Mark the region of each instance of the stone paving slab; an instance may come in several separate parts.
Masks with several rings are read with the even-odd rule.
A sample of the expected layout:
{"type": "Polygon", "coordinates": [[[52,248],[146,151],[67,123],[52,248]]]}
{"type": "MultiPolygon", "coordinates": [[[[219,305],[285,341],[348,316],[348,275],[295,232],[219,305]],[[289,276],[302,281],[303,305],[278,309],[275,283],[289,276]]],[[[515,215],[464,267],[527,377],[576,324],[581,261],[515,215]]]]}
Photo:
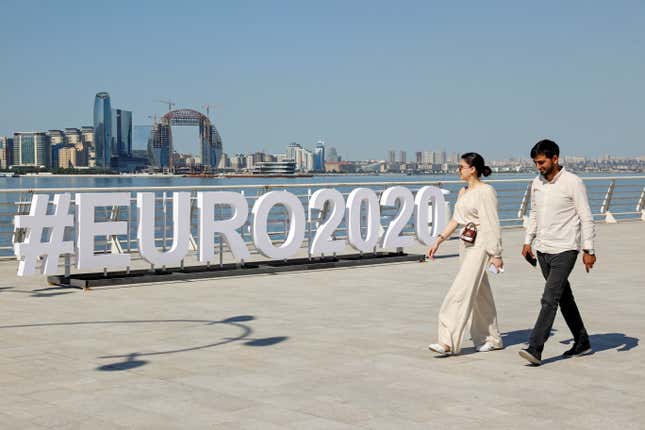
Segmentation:
{"type": "Polygon", "coordinates": [[[16,262],[0,262],[0,429],[119,429],[123,428],[311,429],[545,428],[641,428],[645,415],[645,355],[639,342],[645,333],[645,261],[641,245],[645,239],[645,223],[631,222],[617,225],[599,225],[598,266],[588,275],[579,263],[570,279],[596,353],[587,357],[565,360],[560,357],[571,337],[561,316],[557,317],[553,334],[544,351],[545,365],[538,368],[525,365],[517,353],[526,340],[537,313],[543,282],[538,271],[528,266],[519,255],[523,230],[504,230],[506,273],[491,278],[506,349],[489,353],[475,353],[468,340],[461,356],[437,358],[425,348],[435,340],[438,308],[457,270],[456,240],[441,248],[442,258],[428,262],[241,277],[96,288],[90,291],[53,288],[40,278],[15,278],[16,262]]]}

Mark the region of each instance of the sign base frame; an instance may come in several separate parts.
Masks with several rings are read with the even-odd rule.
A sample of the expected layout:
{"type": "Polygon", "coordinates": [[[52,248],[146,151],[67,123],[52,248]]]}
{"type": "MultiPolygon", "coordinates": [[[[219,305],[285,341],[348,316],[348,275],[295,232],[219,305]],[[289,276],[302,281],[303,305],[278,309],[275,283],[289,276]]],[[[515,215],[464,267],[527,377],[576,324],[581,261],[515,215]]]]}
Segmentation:
{"type": "Polygon", "coordinates": [[[221,265],[209,265],[189,266],[160,269],[140,269],[127,271],[99,272],[49,276],[47,279],[50,284],[85,289],[93,287],[188,280],[275,273],[348,267],[416,261],[423,262],[427,259],[423,254],[409,254],[402,252],[377,252],[364,254],[353,254],[308,258],[298,258],[286,260],[253,261],[243,263],[229,263],[221,265]]]}

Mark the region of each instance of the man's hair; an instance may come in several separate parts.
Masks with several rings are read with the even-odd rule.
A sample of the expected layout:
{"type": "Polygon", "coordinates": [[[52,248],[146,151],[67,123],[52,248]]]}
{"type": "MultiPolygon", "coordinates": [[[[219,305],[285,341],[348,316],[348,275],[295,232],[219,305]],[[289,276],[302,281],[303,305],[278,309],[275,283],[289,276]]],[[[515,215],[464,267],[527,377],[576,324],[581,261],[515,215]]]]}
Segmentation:
{"type": "Polygon", "coordinates": [[[533,160],[537,155],[541,154],[550,159],[551,159],[555,156],[559,156],[559,148],[557,144],[551,140],[545,139],[536,143],[531,150],[530,155],[533,160]]]}

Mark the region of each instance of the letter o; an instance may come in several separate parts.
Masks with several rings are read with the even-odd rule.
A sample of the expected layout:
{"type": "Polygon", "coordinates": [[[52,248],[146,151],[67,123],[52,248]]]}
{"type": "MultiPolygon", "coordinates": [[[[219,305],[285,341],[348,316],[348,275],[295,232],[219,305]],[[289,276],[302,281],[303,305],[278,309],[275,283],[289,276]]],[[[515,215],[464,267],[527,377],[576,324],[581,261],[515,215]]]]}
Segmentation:
{"type": "Polygon", "coordinates": [[[267,257],[275,259],[287,259],[298,251],[304,238],[306,225],[304,208],[298,198],[293,194],[286,191],[272,191],[260,197],[255,203],[252,210],[253,222],[252,229],[252,233],[254,244],[258,251],[267,257]],[[278,247],[274,246],[268,234],[267,226],[269,213],[272,207],[278,204],[282,204],[287,210],[289,218],[289,229],[287,237],[284,243],[278,247]]]}

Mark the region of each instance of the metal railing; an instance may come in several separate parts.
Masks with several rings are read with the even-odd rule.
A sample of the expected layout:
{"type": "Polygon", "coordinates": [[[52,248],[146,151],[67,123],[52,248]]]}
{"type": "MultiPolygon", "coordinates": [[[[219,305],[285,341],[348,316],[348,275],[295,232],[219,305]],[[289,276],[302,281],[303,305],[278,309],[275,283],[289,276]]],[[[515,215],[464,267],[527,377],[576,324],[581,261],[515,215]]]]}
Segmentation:
{"type": "MultiPolygon", "coordinates": [[[[346,197],[352,189],[359,187],[372,188],[379,196],[386,188],[396,185],[408,187],[413,193],[423,186],[434,185],[450,191],[446,198],[451,208],[454,204],[459,190],[464,184],[460,181],[428,181],[364,182],[334,182],[299,184],[290,183],[259,185],[142,186],[113,188],[99,187],[20,189],[0,189],[0,257],[13,257],[13,244],[23,240],[25,232],[13,229],[13,217],[18,214],[28,214],[33,194],[79,193],[88,192],[130,192],[130,206],[123,208],[104,208],[96,214],[98,221],[127,221],[127,234],[96,239],[96,252],[137,252],[136,228],[137,224],[136,192],[152,192],[156,193],[155,226],[157,245],[164,250],[169,246],[168,239],[172,240],[172,199],[170,193],[176,191],[191,191],[191,244],[189,256],[196,258],[197,246],[198,211],[196,205],[196,192],[201,191],[239,191],[247,198],[250,208],[261,195],[273,190],[287,190],[298,196],[307,212],[309,199],[315,190],[323,188],[336,188],[346,197]]],[[[611,223],[629,220],[645,220],[645,175],[639,176],[605,177],[590,177],[584,178],[594,219],[611,223]]],[[[530,207],[530,179],[499,179],[486,181],[495,187],[498,195],[500,222],[503,227],[521,227],[530,207]]],[[[269,234],[275,242],[283,241],[290,223],[285,209],[278,205],[272,209],[269,218],[269,234]]],[[[323,210],[319,219],[308,222],[304,247],[310,247],[314,225],[326,217],[323,210]]],[[[397,208],[383,208],[381,215],[381,224],[384,228],[397,213],[397,208]]],[[[227,250],[225,242],[220,239],[213,244],[220,265],[227,250]]],[[[249,222],[241,228],[241,233],[250,250],[254,251],[249,222]]],[[[216,209],[216,216],[221,219],[230,216],[228,207],[219,205],[216,209]]],[[[335,238],[346,238],[346,225],[344,220],[335,233],[335,238]]],[[[413,235],[414,227],[410,220],[402,234],[413,235]]],[[[66,232],[66,240],[76,237],[75,227],[66,232]]],[[[76,208],[72,195],[71,211],[75,214],[76,208]]],[[[65,259],[66,272],[69,269],[69,255],[65,259]]]]}

